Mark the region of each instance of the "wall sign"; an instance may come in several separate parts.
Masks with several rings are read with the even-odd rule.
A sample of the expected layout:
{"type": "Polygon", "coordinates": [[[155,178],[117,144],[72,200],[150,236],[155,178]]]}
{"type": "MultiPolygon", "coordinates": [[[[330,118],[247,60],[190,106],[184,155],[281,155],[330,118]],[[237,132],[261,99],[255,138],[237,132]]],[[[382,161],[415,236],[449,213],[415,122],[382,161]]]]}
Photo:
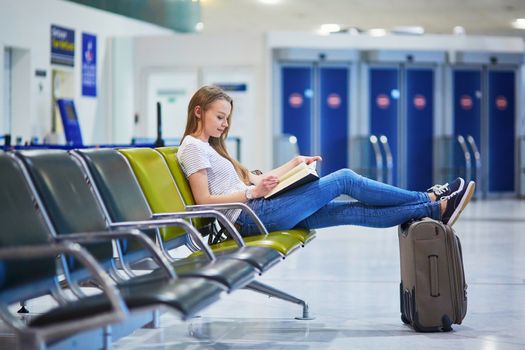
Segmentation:
{"type": "Polygon", "coordinates": [[[86,33],[82,33],[82,96],[90,96],[97,97],[97,78],[96,74],[97,68],[97,39],[95,35],[90,34],[86,33]]]}
{"type": "Polygon", "coordinates": [[[54,64],[64,65],[74,67],[75,41],[75,30],[53,25],[51,25],[51,43],[50,41],[51,49],[51,63],[54,64]]]}

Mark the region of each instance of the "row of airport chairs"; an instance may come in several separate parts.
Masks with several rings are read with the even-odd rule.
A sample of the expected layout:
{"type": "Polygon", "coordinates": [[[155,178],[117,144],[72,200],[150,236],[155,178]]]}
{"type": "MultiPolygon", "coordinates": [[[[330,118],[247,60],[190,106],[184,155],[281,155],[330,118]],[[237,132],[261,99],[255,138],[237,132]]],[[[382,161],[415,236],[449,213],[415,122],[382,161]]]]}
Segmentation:
{"type": "MultiPolygon", "coordinates": [[[[303,319],[310,319],[308,304],[302,300],[261,282],[258,277],[315,237],[315,231],[294,229],[269,233],[246,204],[195,205],[190,188],[176,159],[177,147],[165,147],[160,149],[142,148],[121,149],[39,150],[0,152],[0,218],[2,225],[0,236],[0,316],[16,333],[19,348],[45,348],[88,330],[113,327],[117,324],[125,324],[135,314],[149,314],[148,322],[156,326],[160,310],[167,310],[187,319],[219,300],[222,294],[243,288],[301,305],[303,319]],[[58,305],[24,322],[18,315],[11,312],[14,305],[45,295],[51,296],[58,305]],[[220,211],[232,208],[247,210],[258,224],[260,232],[242,238],[235,227],[220,211]],[[227,229],[231,239],[209,246],[200,234],[214,224],[214,219],[227,229]],[[181,259],[173,258],[172,250],[186,246],[195,252],[181,259]],[[86,295],[85,285],[96,286],[101,292],[94,295],[86,295]],[[149,267],[148,274],[138,274],[137,266],[149,267]]],[[[109,348],[112,341],[109,330],[101,342],[109,348]]]]}

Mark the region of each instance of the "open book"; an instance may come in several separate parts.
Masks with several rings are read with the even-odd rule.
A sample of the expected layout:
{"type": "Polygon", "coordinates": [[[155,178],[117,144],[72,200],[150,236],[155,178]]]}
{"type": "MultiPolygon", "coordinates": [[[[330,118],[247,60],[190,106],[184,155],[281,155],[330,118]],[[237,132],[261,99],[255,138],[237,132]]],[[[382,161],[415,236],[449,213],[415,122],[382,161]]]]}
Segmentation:
{"type": "Polygon", "coordinates": [[[279,184],[270,192],[264,198],[270,198],[282,193],[290,190],[309,182],[319,179],[316,169],[316,162],[313,162],[308,165],[305,163],[301,163],[279,177],[279,184]]]}

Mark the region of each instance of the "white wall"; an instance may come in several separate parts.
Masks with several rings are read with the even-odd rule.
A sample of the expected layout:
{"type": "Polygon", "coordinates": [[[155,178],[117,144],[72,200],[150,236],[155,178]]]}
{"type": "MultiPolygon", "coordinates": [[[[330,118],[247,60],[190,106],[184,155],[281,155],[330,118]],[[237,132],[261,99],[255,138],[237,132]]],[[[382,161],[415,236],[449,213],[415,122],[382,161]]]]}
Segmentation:
{"type": "Polygon", "coordinates": [[[8,122],[6,119],[6,115],[8,112],[8,104],[6,100],[7,98],[5,89],[7,84],[8,84],[7,79],[5,76],[7,72],[8,58],[6,59],[5,55],[5,51],[0,44],[0,134],[5,134],[8,127],[8,122]]]}
{"type": "MultiPolygon", "coordinates": [[[[12,93],[11,97],[12,113],[11,129],[14,135],[22,135],[27,137],[30,133],[36,130],[37,126],[35,123],[28,123],[31,118],[31,105],[26,102],[27,96],[34,94],[31,84],[31,76],[30,72],[31,62],[31,55],[29,50],[13,49],[12,52],[12,63],[11,67],[12,81],[12,93]],[[28,124],[30,124],[30,128],[28,131],[28,124]]],[[[14,138],[13,142],[17,142],[14,138]]]]}
{"type": "MultiPolygon", "coordinates": [[[[24,121],[17,126],[14,137],[21,136],[26,140],[36,135],[40,140],[50,132],[51,122],[51,93],[50,30],[51,24],[75,29],[75,99],[85,143],[107,142],[106,107],[102,104],[108,101],[100,97],[105,93],[106,79],[108,78],[107,69],[104,65],[106,53],[106,38],[114,36],[162,35],[173,33],[166,29],[153,25],[61,0],[0,0],[0,53],[6,47],[30,50],[29,88],[25,101],[30,113],[24,121]],[[98,98],[81,96],[81,37],[83,31],[97,35],[97,82],[98,98]],[[45,70],[48,75],[44,78],[34,77],[35,69],[45,70]],[[43,87],[41,92],[38,86],[41,82],[43,87]]],[[[0,93],[3,85],[3,68],[0,72],[0,93]]],[[[3,111],[3,93],[0,94],[0,111],[3,111]]]]}
{"type": "MultiPolygon", "coordinates": [[[[207,71],[229,70],[243,72],[253,72],[253,83],[250,89],[249,108],[252,114],[242,122],[247,127],[240,131],[242,142],[242,163],[251,169],[259,169],[266,170],[270,168],[272,155],[269,106],[265,97],[267,84],[265,39],[265,35],[236,33],[234,34],[178,34],[162,37],[142,37],[134,40],[133,54],[134,66],[134,82],[135,110],[140,116],[141,121],[135,131],[138,136],[150,136],[155,134],[147,125],[148,106],[147,97],[147,77],[152,72],[167,72],[179,70],[196,70],[202,75],[207,71]]],[[[201,83],[206,77],[201,77],[201,83]]]]}

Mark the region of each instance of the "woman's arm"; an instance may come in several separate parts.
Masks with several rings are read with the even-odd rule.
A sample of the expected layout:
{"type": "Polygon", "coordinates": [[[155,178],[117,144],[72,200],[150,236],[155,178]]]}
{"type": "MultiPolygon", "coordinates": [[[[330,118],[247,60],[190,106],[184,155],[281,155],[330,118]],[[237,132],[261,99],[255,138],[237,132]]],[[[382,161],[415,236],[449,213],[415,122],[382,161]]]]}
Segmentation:
{"type": "MultiPolygon", "coordinates": [[[[247,202],[246,194],[245,191],[240,191],[222,195],[212,195],[209,193],[208,182],[208,178],[206,169],[202,169],[189,176],[188,178],[192,193],[197,204],[217,204],[222,203],[247,202]]],[[[278,183],[277,177],[270,175],[259,175],[260,179],[256,185],[252,190],[252,194],[253,198],[258,198],[262,197],[271,191],[278,183]]]]}

